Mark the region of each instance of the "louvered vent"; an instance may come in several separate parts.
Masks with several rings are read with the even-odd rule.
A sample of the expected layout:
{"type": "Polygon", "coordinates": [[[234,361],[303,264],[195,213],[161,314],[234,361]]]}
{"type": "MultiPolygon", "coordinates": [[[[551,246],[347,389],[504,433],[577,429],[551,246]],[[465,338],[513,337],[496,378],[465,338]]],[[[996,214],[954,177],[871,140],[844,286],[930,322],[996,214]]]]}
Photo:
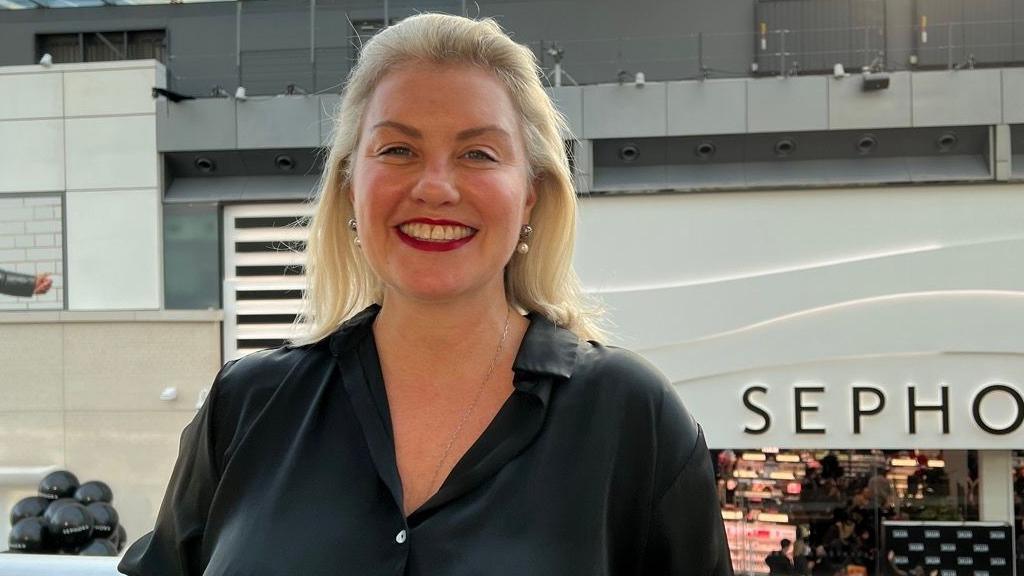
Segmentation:
{"type": "Polygon", "coordinates": [[[305,246],[307,237],[306,218],[312,214],[312,207],[304,204],[265,204],[225,207],[224,359],[234,359],[257,350],[279,346],[292,335],[292,322],[300,311],[304,285],[305,246]]]}

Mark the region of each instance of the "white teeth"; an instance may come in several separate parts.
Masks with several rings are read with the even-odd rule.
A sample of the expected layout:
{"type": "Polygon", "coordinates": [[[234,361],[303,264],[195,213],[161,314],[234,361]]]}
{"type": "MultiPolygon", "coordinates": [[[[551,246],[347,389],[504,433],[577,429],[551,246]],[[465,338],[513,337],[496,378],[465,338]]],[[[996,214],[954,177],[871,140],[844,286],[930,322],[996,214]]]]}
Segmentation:
{"type": "Polygon", "coordinates": [[[399,227],[402,232],[419,240],[439,242],[457,240],[473,235],[475,232],[472,228],[464,226],[450,226],[432,225],[424,223],[416,222],[403,224],[399,227]]]}

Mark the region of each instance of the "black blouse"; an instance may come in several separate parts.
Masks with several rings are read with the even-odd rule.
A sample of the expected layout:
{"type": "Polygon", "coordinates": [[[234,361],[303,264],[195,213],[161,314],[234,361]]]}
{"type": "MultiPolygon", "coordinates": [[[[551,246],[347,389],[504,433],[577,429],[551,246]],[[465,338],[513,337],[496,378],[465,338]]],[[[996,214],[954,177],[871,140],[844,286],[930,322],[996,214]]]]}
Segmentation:
{"type": "Polygon", "coordinates": [[[124,574],[141,576],[204,575],[511,576],[732,575],[709,454],[701,431],[658,370],[631,352],[584,341],[534,313],[514,363],[514,391],[434,496],[408,517],[404,515],[387,398],[371,327],[380,307],[370,306],[320,343],[256,353],[222,367],[203,408],[182,434],[180,452],[154,529],[129,547],[118,567],[124,574]]]}

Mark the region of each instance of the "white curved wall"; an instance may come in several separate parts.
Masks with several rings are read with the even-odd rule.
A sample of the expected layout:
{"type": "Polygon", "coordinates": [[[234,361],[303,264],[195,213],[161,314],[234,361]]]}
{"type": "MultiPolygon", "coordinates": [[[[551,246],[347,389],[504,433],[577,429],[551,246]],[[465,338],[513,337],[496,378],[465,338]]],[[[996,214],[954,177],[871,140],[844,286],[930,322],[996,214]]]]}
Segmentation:
{"type": "MultiPolygon", "coordinates": [[[[1024,425],[1007,434],[990,434],[975,422],[971,407],[975,394],[987,384],[1004,383],[1024,393],[1024,186],[987,185],[599,197],[584,198],[576,265],[586,287],[608,305],[616,343],[636,350],[660,366],[705,427],[712,446],[1017,448],[1024,444],[1024,425]],[[880,414],[863,416],[860,434],[853,432],[852,386],[859,384],[881,388],[888,402],[880,414]],[[918,405],[938,401],[941,384],[949,385],[949,429],[944,434],[938,411],[917,412],[915,433],[911,434],[907,387],[915,387],[918,405]],[[772,416],[772,426],[760,435],[743,430],[762,427],[763,418],[743,404],[743,391],[756,384],[768,389],[749,398],[772,416]],[[825,391],[803,393],[803,428],[825,427],[825,434],[796,431],[795,386],[823,386],[825,391]]],[[[1011,394],[995,391],[982,400],[982,420],[995,428],[1010,428],[1018,409],[1011,394]]],[[[874,406],[875,396],[863,396],[862,412],[874,406]]]]}

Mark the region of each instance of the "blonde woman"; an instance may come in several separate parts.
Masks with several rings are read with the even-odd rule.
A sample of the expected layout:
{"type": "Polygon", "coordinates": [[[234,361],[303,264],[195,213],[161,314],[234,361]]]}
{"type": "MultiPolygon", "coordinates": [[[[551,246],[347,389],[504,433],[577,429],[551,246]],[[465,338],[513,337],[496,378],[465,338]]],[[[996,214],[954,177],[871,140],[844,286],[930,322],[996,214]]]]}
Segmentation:
{"type": "Polygon", "coordinates": [[[119,569],[130,575],[322,574],[383,575],[605,575],[732,574],[709,456],[702,434],[661,374],[634,354],[600,344],[595,314],[584,304],[571,264],[576,204],[563,142],[564,126],[540,84],[537,66],[529,50],[511,41],[493,21],[430,14],[411,17],[367,42],[346,88],[308,244],[307,335],[286,347],[250,355],[221,369],[206,404],[183,435],[182,449],[155,528],[127,551],[119,569]]]}

